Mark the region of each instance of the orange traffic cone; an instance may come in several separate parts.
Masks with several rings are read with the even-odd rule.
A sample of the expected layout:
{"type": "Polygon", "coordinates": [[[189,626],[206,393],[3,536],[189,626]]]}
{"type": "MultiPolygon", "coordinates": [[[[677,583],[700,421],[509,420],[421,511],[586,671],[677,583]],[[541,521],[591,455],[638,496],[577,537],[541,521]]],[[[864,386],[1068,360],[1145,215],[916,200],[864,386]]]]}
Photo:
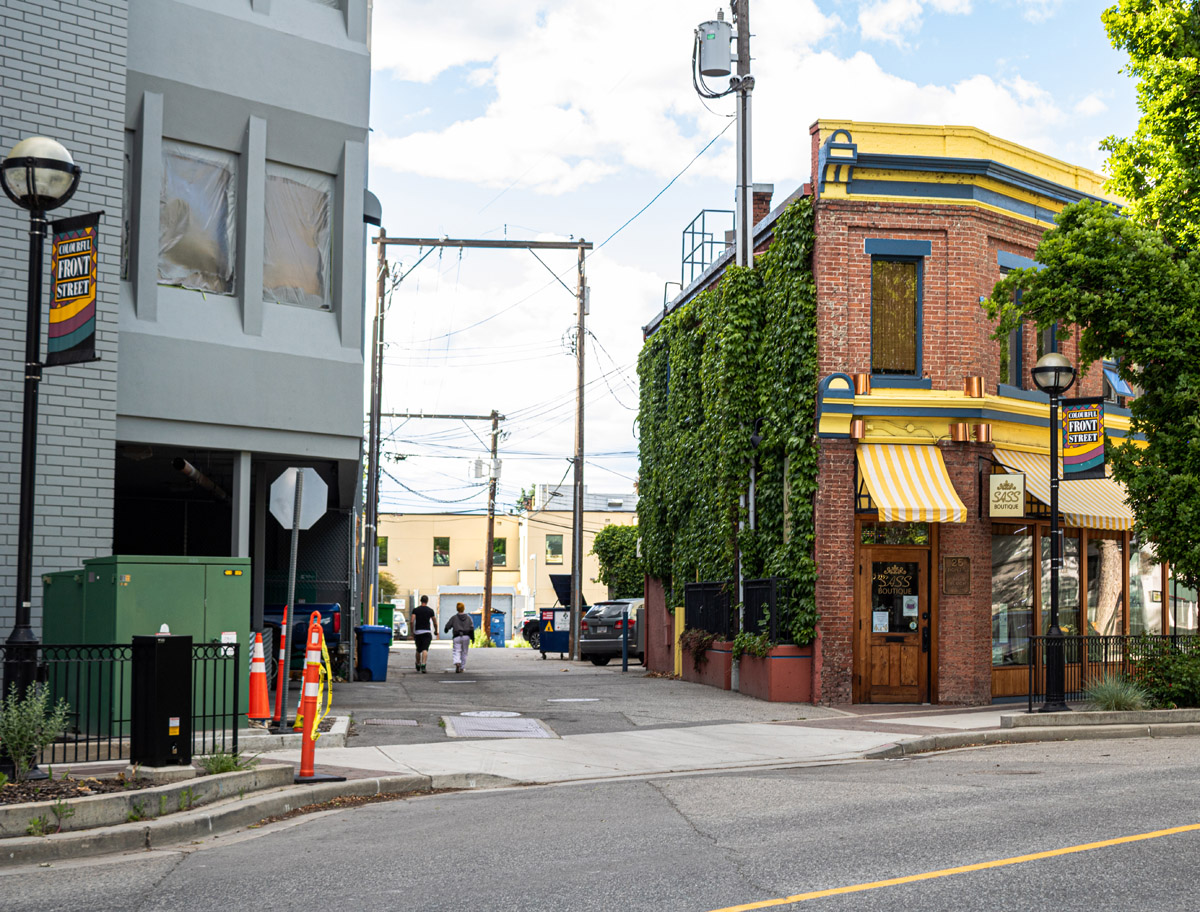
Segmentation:
{"type": "Polygon", "coordinates": [[[253,720],[268,720],[271,715],[265,659],[261,632],[255,634],[255,639],[252,656],[249,685],[249,704],[248,717],[253,720]]]}
{"type": "Polygon", "coordinates": [[[345,781],[345,777],[316,773],[314,768],[315,756],[315,744],[314,737],[318,712],[318,693],[323,640],[323,633],[319,611],[310,615],[310,623],[307,634],[306,660],[300,707],[296,724],[302,724],[303,736],[300,770],[294,778],[294,783],[306,783],[326,781],[345,781]]]}

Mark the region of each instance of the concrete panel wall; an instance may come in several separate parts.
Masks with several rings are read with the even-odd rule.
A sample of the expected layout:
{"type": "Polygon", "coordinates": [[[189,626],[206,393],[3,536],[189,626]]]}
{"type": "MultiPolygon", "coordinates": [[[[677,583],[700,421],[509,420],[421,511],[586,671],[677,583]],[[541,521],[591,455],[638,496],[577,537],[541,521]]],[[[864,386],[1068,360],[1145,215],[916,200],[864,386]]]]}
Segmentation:
{"type": "MultiPolygon", "coordinates": [[[[76,197],[50,215],[60,217],[104,210],[100,231],[96,349],[102,360],[88,364],[46,369],[41,386],[33,569],[34,627],[40,629],[41,573],[79,566],[82,560],[110,552],[112,536],[112,491],[118,343],[117,312],[123,182],[127,0],[42,0],[0,5],[0,71],[5,89],[0,95],[0,156],[25,136],[46,135],[63,143],[84,171],[76,197]]],[[[28,217],[5,197],[0,197],[0,408],[0,640],[8,635],[14,614],[28,256],[28,217]]],[[[44,350],[46,309],[43,305],[42,337],[44,350]]],[[[43,269],[50,268],[48,246],[43,269]]]]}

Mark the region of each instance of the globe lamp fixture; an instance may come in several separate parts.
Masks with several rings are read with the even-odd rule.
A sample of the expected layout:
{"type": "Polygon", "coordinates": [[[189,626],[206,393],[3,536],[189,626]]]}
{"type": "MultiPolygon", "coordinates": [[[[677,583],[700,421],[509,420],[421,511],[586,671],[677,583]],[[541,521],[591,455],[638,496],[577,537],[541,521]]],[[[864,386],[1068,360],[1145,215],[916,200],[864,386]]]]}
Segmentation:
{"type": "Polygon", "coordinates": [[[71,198],[80,183],[81,167],[75,164],[69,152],[58,141],[45,137],[36,136],[23,139],[15,145],[0,165],[0,182],[6,195],[19,206],[33,212],[45,212],[59,207],[71,198]]]}

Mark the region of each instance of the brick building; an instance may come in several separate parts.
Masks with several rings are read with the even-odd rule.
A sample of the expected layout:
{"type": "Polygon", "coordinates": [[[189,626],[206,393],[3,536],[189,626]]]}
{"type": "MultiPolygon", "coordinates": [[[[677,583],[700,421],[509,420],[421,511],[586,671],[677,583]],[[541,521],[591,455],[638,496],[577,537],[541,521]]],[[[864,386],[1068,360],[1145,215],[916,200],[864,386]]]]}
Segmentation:
{"type": "MultiPolygon", "coordinates": [[[[821,121],[811,127],[813,180],[755,225],[755,250],[763,251],[786,204],[801,195],[814,197],[815,237],[813,257],[818,349],[816,543],[818,625],[812,660],[812,693],[819,702],[929,702],[975,704],[1028,692],[1030,638],[1048,627],[1049,541],[1049,400],[1032,382],[1030,370],[1044,352],[1061,351],[1081,374],[1068,396],[1103,396],[1107,434],[1120,440],[1129,432],[1127,398],[1134,394],[1110,363],[1079,365],[1073,338],[1027,325],[998,342],[980,302],[1008,269],[1033,266],[1038,242],[1065,204],[1087,198],[1104,200],[1101,176],[971,128],[821,121]],[[1000,516],[991,499],[1000,484],[1018,500],[1015,512],[1000,516]]],[[[1196,601],[1131,533],[1132,519],[1119,486],[1108,478],[1065,483],[1059,488],[1064,544],[1059,621],[1066,633],[1138,634],[1197,630],[1196,601]]],[[[729,250],[644,329],[649,336],[670,313],[719,280],[733,256],[729,250]]],[[[651,580],[648,607],[653,619],[663,588],[651,580]]],[[[665,666],[668,649],[659,649],[650,659],[665,666]]]]}

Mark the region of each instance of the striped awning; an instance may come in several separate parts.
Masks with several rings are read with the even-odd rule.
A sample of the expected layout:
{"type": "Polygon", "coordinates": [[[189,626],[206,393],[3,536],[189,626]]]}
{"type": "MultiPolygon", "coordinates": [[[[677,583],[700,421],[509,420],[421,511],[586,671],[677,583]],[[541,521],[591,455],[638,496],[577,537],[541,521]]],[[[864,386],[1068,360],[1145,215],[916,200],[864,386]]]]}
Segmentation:
{"type": "Polygon", "coordinates": [[[858,467],[883,521],[966,522],[967,510],[958,496],[948,475],[940,450],[935,445],[863,444],[857,448],[858,467]]]}
{"type": "MultiPolygon", "coordinates": [[[[1130,530],[1133,525],[1133,515],[1127,503],[1123,486],[1110,478],[1062,481],[1060,462],[1059,508],[1069,526],[1108,530],[1130,530]]],[[[1048,455],[1034,454],[996,449],[993,457],[1006,468],[1025,474],[1027,490],[1040,501],[1048,505],[1050,501],[1050,460],[1048,455]]]]}

